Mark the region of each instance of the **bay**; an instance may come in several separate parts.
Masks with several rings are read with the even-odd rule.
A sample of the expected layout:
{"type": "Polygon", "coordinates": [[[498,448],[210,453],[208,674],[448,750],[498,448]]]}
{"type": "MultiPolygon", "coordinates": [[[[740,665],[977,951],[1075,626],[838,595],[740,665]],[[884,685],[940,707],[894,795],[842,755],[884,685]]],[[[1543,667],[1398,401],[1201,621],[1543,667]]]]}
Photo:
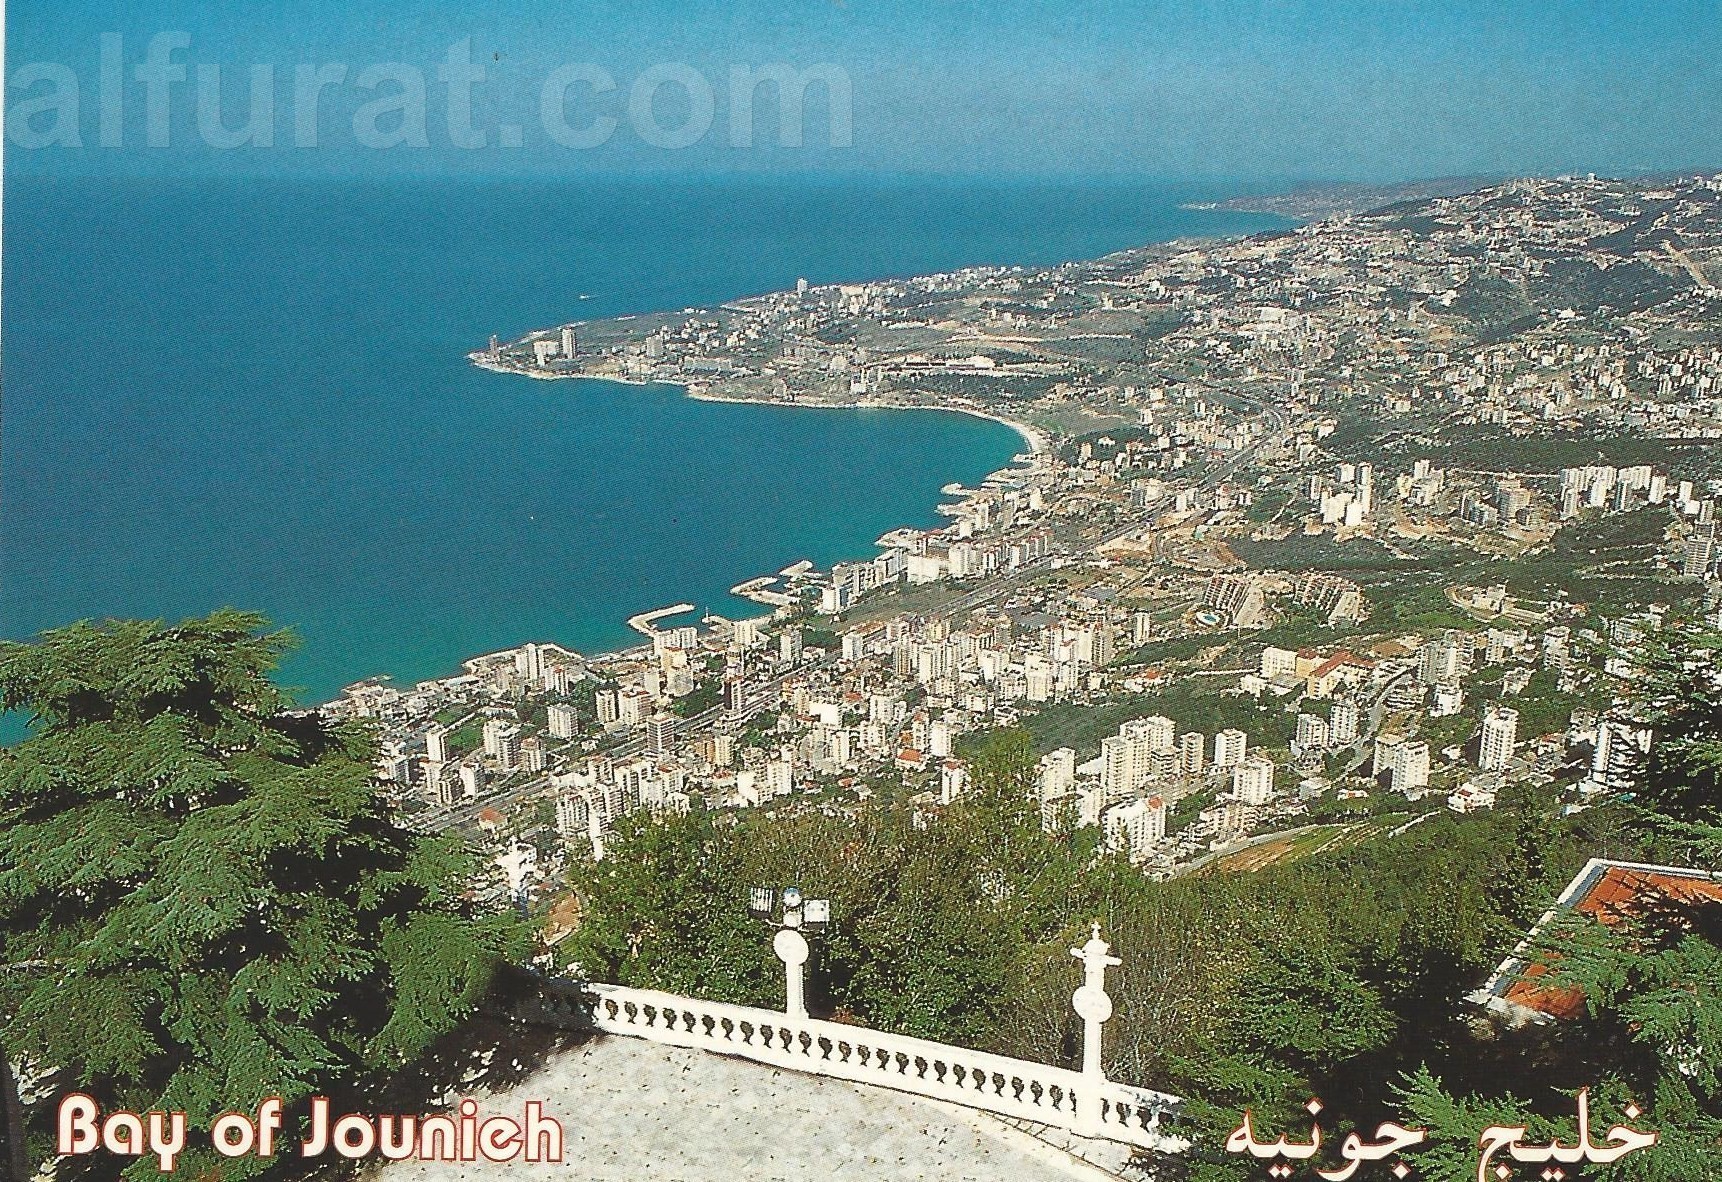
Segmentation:
{"type": "Polygon", "coordinates": [[[464,657],[539,638],[591,652],[630,643],[627,614],[683,600],[732,616],[757,613],[725,589],[805,557],[820,565],[869,554],[874,537],[898,525],[933,525],[943,484],[978,480],[1023,446],[1004,425],[940,412],[804,410],[697,402],[674,387],[528,381],[473,369],[463,355],[489,338],[563,321],[702,305],[795,284],[859,280],[986,263],[1046,263],[1177,236],[1239,232],[1278,224],[1274,219],[1182,210],[1179,203],[1220,195],[1188,186],[1077,181],[1003,185],[977,181],[821,178],[516,180],[7,178],[0,423],[0,635],[17,639],[80,617],[182,617],[227,604],[262,611],[303,639],[282,673],[305,701],[323,700],[354,679],[387,672],[404,682],[452,671],[464,657]]]}

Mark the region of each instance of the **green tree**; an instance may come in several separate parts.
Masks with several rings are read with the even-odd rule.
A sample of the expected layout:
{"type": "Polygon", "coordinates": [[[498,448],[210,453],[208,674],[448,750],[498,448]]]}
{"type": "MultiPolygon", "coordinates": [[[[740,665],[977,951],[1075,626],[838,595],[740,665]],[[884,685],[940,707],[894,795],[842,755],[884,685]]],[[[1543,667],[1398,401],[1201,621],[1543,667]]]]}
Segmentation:
{"type": "Polygon", "coordinates": [[[781,971],[771,953],[769,935],[747,914],[747,878],[740,864],[735,833],[720,815],[701,810],[656,820],[642,809],[621,819],[602,859],[579,866],[574,877],[584,904],[581,926],[559,949],[571,969],[582,977],[742,1004],[767,1004],[774,996],[781,1005],[781,971]]]}
{"type": "Polygon", "coordinates": [[[1637,803],[1648,826],[1665,841],[1665,854],[1714,869],[1722,869],[1722,679],[1718,675],[1718,658],[1722,656],[1722,631],[1692,621],[1676,621],[1644,638],[1634,651],[1620,655],[1634,666],[1630,684],[1634,694],[1623,712],[1631,722],[1651,728],[1656,738],[1644,763],[1637,803]]]}
{"type": "Polygon", "coordinates": [[[1703,1162],[1712,1172],[1722,1160],[1722,1066],[1712,1051],[1722,1034],[1722,904],[1706,900],[1661,897],[1638,900],[1632,915],[1610,925],[1577,915],[1550,934],[1547,957],[1552,984],[1582,990],[1586,1014],[1572,1026],[1571,1040],[1583,1048],[1603,1048],[1593,1069],[1603,1093],[1617,1097],[1617,1108],[1630,1096],[1656,1115],[1664,1137],[1654,1157],[1624,1163],[1618,1177],[1663,1180],[1700,1176],[1692,1168],[1703,1162]]]}
{"type": "Polygon", "coordinates": [[[225,610],[173,626],[141,621],[86,622],[42,634],[36,643],[0,645],[0,707],[32,715],[32,735],[0,754],[0,967],[0,1042],[15,1060],[111,1105],[184,1110],[197,1128],[223,1110],[356,1088],[410,1062],[473,1009],[503,961],[520,950],[522,930],[511,917],[476,913],[464,899],[475,869],[457,840],[416,835],[395,825],[373,779],[374,742],[368,729],[291,711],[268,676],[290,640],[255,615],[225,610]]]}

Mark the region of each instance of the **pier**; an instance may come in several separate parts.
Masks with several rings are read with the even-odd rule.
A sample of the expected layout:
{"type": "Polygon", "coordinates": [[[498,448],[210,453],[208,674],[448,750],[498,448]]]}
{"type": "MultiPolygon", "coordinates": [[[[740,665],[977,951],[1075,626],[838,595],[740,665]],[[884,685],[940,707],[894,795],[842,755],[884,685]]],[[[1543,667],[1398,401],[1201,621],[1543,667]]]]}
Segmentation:
{"type": "Polygon", "coordinates": [[[695,605],[690,603],[682,603],[638,614],[628,618],[627,625],[632,629],[648,637],[654,636],[656,632],[655,625],[657,621],[689,613],[696,610],[695,605]]]}

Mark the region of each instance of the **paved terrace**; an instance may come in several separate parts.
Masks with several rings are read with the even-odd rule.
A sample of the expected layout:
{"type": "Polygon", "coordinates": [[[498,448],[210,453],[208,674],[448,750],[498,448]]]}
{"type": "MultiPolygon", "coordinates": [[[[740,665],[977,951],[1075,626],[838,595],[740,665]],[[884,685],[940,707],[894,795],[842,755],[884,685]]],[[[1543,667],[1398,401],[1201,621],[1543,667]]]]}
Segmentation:
{"type": "Polygon", "coordinates": [[[624,1182],[1102,1182],[1119,1177],[1130,1154],[1124,1145],[1066,1141],[1106,1169],[1096,1167],[998,1117],[889,1090],[783,1070],[707,1052],[664,1046],[634,1038],[598,1037],[552,1056],[513,1090],[479,1098],[485,1111],[517,1116],[523,1102],[542,1099],[545,1113],[562,1121],[567,1140],[562,1164],[398,1162],[379,1169],[380,1182],[529,1182],[540,1179],[624,1182]]]}

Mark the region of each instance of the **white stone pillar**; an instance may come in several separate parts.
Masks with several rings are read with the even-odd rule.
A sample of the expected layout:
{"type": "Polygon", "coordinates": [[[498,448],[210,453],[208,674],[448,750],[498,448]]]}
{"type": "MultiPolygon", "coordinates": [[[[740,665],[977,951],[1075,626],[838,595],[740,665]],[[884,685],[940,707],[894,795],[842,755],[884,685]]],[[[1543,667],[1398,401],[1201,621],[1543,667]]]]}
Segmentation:
{"type": "Polygon", "coordinates": [[[1112,1002],[1105,990],[1105,971],[1109,967],[1121,964],[1121,960],[1110,955],[1110,945],[1101,938],[1099,926],[1096,922],[1091,928],[1091,938],[1080,948],[1071,949],[1071,954],[1084,964],[1084,982],[1072,995],[1073,1008],[1084,1023],[1083,1081],[1077,1098],[1076,1131],[1084,1136],[1098,1136],[1101,1130],[1102,1118],[1100,1091],[1105,1081],[1102,1058],[1102,1033],[1104,1024],[1113,1014],[1112,1002]]]}
{"type": "Polygon", "coordinates": [[[774,937],[773,946],[775,952],[784,965],[786,973],[786,1013],[793,1018],[808,1018],[804,990],[804,967],[809,957],[809,946],[807,940],[799,931],[789,928],[781,928],[774,937]]]}

